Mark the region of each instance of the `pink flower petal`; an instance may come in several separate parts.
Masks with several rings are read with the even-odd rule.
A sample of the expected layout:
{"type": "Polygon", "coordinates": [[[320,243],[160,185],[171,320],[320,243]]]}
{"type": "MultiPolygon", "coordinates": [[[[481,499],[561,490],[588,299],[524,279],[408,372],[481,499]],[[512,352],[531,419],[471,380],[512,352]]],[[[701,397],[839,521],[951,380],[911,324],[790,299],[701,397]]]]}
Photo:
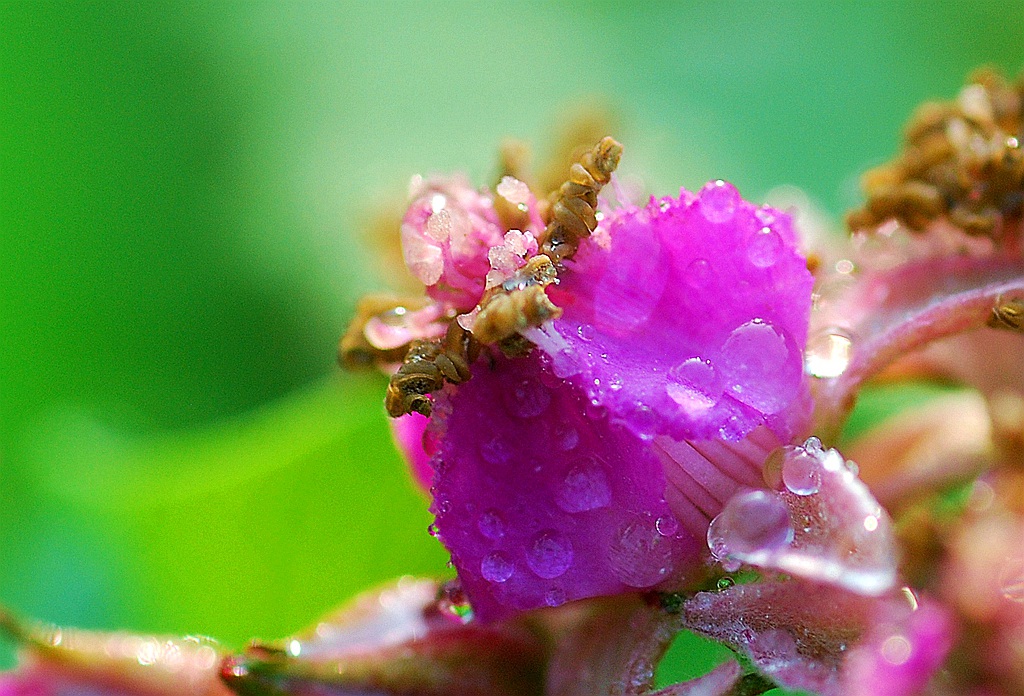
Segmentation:
{"type": "MultiPolygon", "coordinates": [[[[1024,297],[1024,260],[1018,257],[1000,256],[971,257],[951,256],[926,259],[905,264],[888,271],[876,271],[863,276],[828,311],[828,316],[844,316],[843,334],[851,336],[848,362],[816,385],[816,432],[827,437],[836,432],[850,409],[861,384],[896,359],[937,339],[982,327],[990,317],[997,301],[1024,297]]],[[[813,360],[819,337],[815,336],[808,360],[813,360]]],[[[822,349],[828,349],[829,343],[822,341],[822,349]]]]}

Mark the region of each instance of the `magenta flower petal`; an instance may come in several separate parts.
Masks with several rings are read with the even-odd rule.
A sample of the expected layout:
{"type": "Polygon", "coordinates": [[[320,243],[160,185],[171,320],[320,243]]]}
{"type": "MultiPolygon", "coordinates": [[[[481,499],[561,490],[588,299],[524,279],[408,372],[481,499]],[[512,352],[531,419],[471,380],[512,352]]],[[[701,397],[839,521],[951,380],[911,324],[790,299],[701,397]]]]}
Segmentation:
{"type": "Polygon", "coordinates": [[[696,196],[683,191],[678,199],[652,200],[645,208],[621,208],[602,223],[610,245],[584,244],[550,297],[564,310],[563,316],[528,335],[551,358],[554,373],[571,380],[591,399],[607,409],[611,419],[645,440],[664,434],[676,440],[737,440],[764,423],[786,441],[803,426],[807,408],[802,353],[806,340],[812,282],[805,260],[798,251],[790,217],[782,212],[744,202],[730,183],[711,182],[696,196]]]}
{"type": "Polygon", "coordinates": [[[696,571],[704,544],[674,518],[665,497],[666,481],[662,457],[651,446],[614,422],[598,407],[594,406],[574,387],[545,371],[538,355],[525,358],[477,362],[473,378],[453,392],[434,412],[444,428],[437,457],[433,509],[440,538],[449,550],[463,586],[479,616],[490,621],[513,611],[560,604],[570,600],[666,586],[679,586],[686,577],[696,571]]]}
{"type": "Polygon", "coordinates": [[[423,491],[429,491],[433,482],[433,469],[430,462],[431,457],[425,449],[424,436],[430,419],[417,413],[412,413],[398,418],[390,419],[392,435],[397,448],[407,461],[414,480],[423,491]]]}

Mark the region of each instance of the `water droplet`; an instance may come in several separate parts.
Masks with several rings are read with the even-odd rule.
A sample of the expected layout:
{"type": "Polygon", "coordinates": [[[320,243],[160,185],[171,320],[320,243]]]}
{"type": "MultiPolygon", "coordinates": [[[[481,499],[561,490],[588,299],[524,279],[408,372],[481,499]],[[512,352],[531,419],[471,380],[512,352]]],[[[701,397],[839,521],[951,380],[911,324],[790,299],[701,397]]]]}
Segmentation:
{"type": "Polygon", "coordinates": [[[560,606],[566,602],[566,593],[560,588],[552,588],[545,593],[544,600],[546,605],[552,607],[560,606]]]}
{"type": "Polygon", "coordinates": [[[709,547],[716,559],[724,559],[733,554],[748,554],[759,551],[771,551],[785,546],[793,540],[794,532],[786,505],[780,497],[772,492],[757,490],[737,495],[730,499],[722,511],[710,524],[707,537],[709,547]]]}
{"type": "Polygon", "coordinates": [[[657,433],[658,417],[654,410],[641,402],[636,402],[633,409],[625,419],[631,431],[635,433],[641,440],[648,441],[652,440],[657,433]]]}
{"type": "Polygon", "coordinates": [[[560,424],[556,426],[554,433],[554,442],[556,447],[562,451],[569,451],[575,448],[579,442],[579,433],[572,427],[565,424],[560,424]]]}
{"type": "Polygon", "coordinates": [[[431,537],[438,537],[439,533],[438,527],[436,523],[429,524],[427,529],[428,533],[431,537]]]}
{"type": "Polygon", "coordinates": [[[869,515],[864,518],[863,525],[865,530],[869,532],[874,532],[878,528],[879,524],[879,518],[874,515],[869,515]]]}
{"type": "Polygon", "coordinates": [[[481,457],[489,464],[498,466],[506,464],[510,462],[512,457],[512,452],[508,445],[500,438],[496,436],[481,443],[479,449],[481,457]]]}
{"type": "Polygon", "coordinates": [[[672,537],[679,531],[679,522],[673,515],[664,515],[664,516],[658,517],[655,523],[657,532],[664,537],[672,537]]]}
{"type": "Polygon", "coordinates": [[[735,328],[724,343],[718,365],[728,385],[728,390],[741,402],[756,409],[766,415],[774,414],[788,404],[795,395],[800,383],[799,367],[795,372],[789,368],[790,351],[784,335],[770,323],[759,319],[755,319],[735,328]]]}
{"type": "Polygon", "coordinates": [[[466,624],[473,620],[473,610],[458,581],[445,584],[441,589],[440,596],[437,602],[437,610],[444,617],[454,623],[461,624],[466,624]]]}
{"type": "Polygon", "coordinates": [[[706,259],[702,258],[698,258],[689,264],[684,274],[686,284],[693,289],[699,289],[707,287],[712,279],[713,273],[710,262],[706,259]]]}
{"type": "Polygon", "coordinates": [[[614,536],[609,547],[609,560],[612,571],[618,579],[630,587],[643,588],[654,586],[666,578],[674,569],[673,542],[658,532],[655,520],[648,516],[637,518],[621,527],[614,536]]]}
{"type": "Polygon", "coordinates": [[[913,648],[912,643],[903,635],[896,634],[885,639],[880,649],[881,654],[884,659],[891,664],[896,665],[901,665],[907,662],[911,655],[913,648]]]}
{"type": "Polygon", "coordinates": [[[700,190],[699,199],[701,212],[708,221],[715,223],[723,223],[733,219],[739,199],[739,194],[735,187],[728,183],[721,180],[717,180],[708,183],[700,190]]]}
{"type": "Polygon", "coordinates": [[[783,248],[783,241],[779,234],[769,227],[764,227],[753,235],[748,245],[747,254],[749,260],[756,268],[767,268],[775,264],[783,248]]]}
{"type": "Polygon", "coordinates": [[[546,579],[554,579],[564,574],[572,564],[573,556],[572,544],[567,537],[559,532],[552,530],[545,530],[534,536],[527,551],[527,564],[537,576],[546,579]]]}
{"type": "Polygon", "coordinates": [[[812,495],[819,491],[821,483],[821,468],[817,457],[801,449],[794,449],[784,457],[782,465],[782,480],[788,490],[795,494],[802,496],[812,495]]]}
{"type": "Polygon", "coordinates": [[[532,418],[540,415],[547,409],[551,401],[551,392],[536,378],[527,378],[518,381],[512,388],[503,393],[504,402],[511,415],[520,418],[532,418]]]}
{"type": "Polygon", "coordinates": [[[487,555],[482,559],[480,568],[481,574],[486,580],[497,583],[502,583],[508,580],[514,573],[514,566],[505,554],[499,551],[495,551],[487,555]]]}
{"type": "Polygon", "coordinates": [[[586,457],[569,470],[556,494],[556,501],[559,507],[568,513],[576,513],[605,507],[611,502],[611,491],[607,477],[600,463],[592,457],[586,457]]]}
{"type": "Polygon", "coordinates": [[[852,340],[849,334],[841,329],[832,327],[817,333],[808,340],[805,356],[805,370],[807,374],[820,378],[834,378],[842,374],[850,363],[852,351],[852,340]]]}
{"type": "Polygon", "coordinates": [[[1024,559],[1018,558],[1010,561],[1005,565],[999,577],[1000,590],[1005,598],[1015,602],[1024,603],[1024,559]]]}
{"type": "Polygon", "coordinates": [[[577,333],[580,338],[585,341],[592,341],[595,335],[595,330],[593,326],[589,324],[581,324],[577,329],[577,333]]]}
{"type": "Polygon", "coordinates": [[[721,577],[717,582],[717,588],[720,590],[728,589],[730,587],[734,586],[735,582],[731,577],[721,577]]]}
{"type": "Polygon", "coordinates": [[[671,399],[691,413],[705,411],[715,405],[722,392],[716,371],[710,361],[692,357],[673,367],[668,372],[668,380],[666,384],[666,391],[671,399]]]}
{"type": "Polygon", "coordinates": [[[503,537],[505,533],[505,526],[504,521],[500,513],[493,509],[486,511],[479,516],[477,523],[478,529],[483,536],[492,540],[497,540],[503,537]]]}

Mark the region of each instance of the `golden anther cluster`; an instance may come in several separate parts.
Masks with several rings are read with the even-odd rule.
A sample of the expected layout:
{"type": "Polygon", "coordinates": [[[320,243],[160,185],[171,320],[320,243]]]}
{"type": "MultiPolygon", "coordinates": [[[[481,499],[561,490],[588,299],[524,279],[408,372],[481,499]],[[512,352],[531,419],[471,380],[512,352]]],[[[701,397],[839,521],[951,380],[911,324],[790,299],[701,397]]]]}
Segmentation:
{"type": "Polygon", "coordinates": [[[847,223],[851,230],[873,229],[893,218],[911,230],[922,231],[938,218],[945,217],[955,226],[972,235],[988,235],[1000,241],[1009,226],[1020,222],[1024,208],[1024,123],[1024,75],[1015,83],[1010,83],[993,70],[985,69],[973,74],[957,99],[951,102],[924,104],[907,126],[904,151],[894,161],[866,173],[862,182],[867,198],[865,206],[848,214],[847,223]]]}

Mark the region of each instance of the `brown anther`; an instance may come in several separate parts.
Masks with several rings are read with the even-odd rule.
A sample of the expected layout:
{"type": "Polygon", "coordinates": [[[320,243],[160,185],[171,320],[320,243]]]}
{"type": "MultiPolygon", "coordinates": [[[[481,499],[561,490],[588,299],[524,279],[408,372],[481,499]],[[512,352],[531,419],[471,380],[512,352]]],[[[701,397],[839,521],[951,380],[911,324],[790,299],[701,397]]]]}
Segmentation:
{"type": "Polygon", "coordinates": [[[471,378],[470,366],[479,355],[481,347],[471,334],[453,320],[443,338],[433,341],[416,341],[411,344],[400,368],[390,379],[385,398],[385,409],[394,418],[413,412],[429,416],[432,410],[432,404],[429,395],[443,387],[445,382],[459,384],[471,378]]]}
{"type": "Polygon", "coordinates": [[[557,263],[574,255],[581,240],[589,236],[597,226],[597,196],[603,186],[608,183],[621,158],[622,146],[612,138],[605,137],[570,168],[569,178],[551,197],[551,205],[547,212],[549,219],[548,227],[541,238],[541,253],[557,263]]]}
{"type": "Polygon", "coordinates": [[[1006,329],[1019,332],[1024,330],[1024,301],[1017,299],[1002,300],[1004,298],[998,297],[992,309],[992,313],[987,322],[988,327],[1006,329]]]}
{"type": "Polygon", "coordinates": [[[1020,140],[1024,135],[1024,79],[1011,84],[993,70],[983,70],[973,74],[957,99],[949,102],[925,104],[916,111],[906,130],[904,150],[895,160],[864,175],[862,184],[867,198],[864,206],[848,215],[847,222],[852,231],[876,228],[889,220],[896,219],[912,231],[924,231],[936,220],[944,217],[967,234],[991,236],[998,245],[1007,240],[1007,232],[1019,235],[1024,209],[1024,154],[1020,150],[1020,140]]]}

